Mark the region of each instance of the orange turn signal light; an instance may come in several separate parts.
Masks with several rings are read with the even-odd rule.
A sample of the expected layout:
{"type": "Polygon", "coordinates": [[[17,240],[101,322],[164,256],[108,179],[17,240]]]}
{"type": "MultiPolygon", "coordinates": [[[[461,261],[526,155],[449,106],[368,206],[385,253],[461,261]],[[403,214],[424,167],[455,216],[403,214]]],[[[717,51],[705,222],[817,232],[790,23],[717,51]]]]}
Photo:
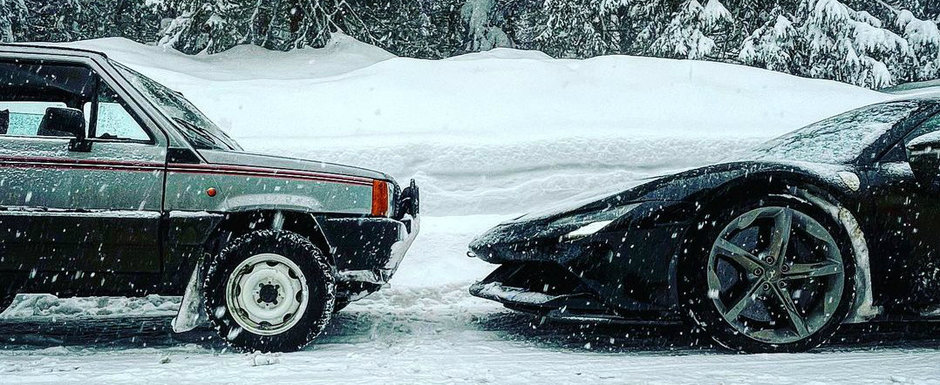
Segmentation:
{"type": "Polygon", "coordinates": [[[388,182],[380,180],[373,180],[372,201],[372,209],[371,214],[374,216],[388,216],[389,210],[389,195],[388,182]]]}

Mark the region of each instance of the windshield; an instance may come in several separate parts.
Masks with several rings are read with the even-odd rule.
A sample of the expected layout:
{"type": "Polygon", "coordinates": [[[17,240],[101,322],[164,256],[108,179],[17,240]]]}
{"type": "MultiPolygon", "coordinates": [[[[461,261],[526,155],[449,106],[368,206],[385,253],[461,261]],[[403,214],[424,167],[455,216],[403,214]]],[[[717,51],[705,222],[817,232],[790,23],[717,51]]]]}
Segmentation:
{"type": "Polygon", "coordinates": [[[893,127],[907,118],[921,106],[918,102],[903,101],[878,104],[859,108],[810,125],[765,143],[754,150],[755,160],[770,160],[781,159],[821,163],[840,164],[854,162],[864,150],[880,140],[890,140],[893,135],[886,135],[893,127]]]}
{"type": "Polygon", "coordinates": [[[166,115],[171,118],[194,148],[198,149],[219,150],[241,150],[240,146],[203,114],[190,102],[179,93],[170,89],[155,81],[117,62],[112,62],[127,79],[150,100],[158,108],[166,115]]]}

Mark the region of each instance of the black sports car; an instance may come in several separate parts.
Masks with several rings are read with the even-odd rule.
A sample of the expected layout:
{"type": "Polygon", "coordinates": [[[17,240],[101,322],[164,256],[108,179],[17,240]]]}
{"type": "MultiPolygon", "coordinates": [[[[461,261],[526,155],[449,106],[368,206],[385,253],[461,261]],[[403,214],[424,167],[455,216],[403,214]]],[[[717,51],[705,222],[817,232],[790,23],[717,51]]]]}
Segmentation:
{"type": "Polygon", "coordinates": [[[717,164],[647,181],[616,193],[521,217],[495,227],[471,242],[469,255],[501,266],[488,277],[470,288],[473,295],[501,302],[510,308],[556,318],[656,322],[684,319],[725,347],[746,352],[803,351],[825,342],[842,323],[940,316],[940,109],[940,99],[922,98],[879,103],[835,116],[767,142],[736,162],[717,164]]]}

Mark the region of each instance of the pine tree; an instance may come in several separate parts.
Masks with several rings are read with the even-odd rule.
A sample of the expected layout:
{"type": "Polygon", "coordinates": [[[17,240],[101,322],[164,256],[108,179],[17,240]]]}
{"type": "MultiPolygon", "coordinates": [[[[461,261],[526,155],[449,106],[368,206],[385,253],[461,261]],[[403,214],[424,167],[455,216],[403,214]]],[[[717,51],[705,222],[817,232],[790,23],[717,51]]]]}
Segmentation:
{"type": "Polygon", "coordinates": [[[894,85],[903,74],[903,67],[913,62],[913,54],[905,40],[896,34],[882,27],[881,22],[870,14],[863,11],[855,11],[837,0],[805,0],[801,3],[799,14],[803,16],[803,24],[799,30],[803,43],[799,49],[804,56],[803,74],[811,77],[832,79],[867,87],[878,88],[894,85]]]}
{"type": "Polygon", "coordinates": [[[607,53],[608,45],[602,35],[600,24],[601,13],[598,4],[593,0],[546,0],[543,7],[543,11],[546,15],[544,30],[535,39],[538,47],[545,52],[556,57],[589,57],[607,53]]]}
{"type": "Polygon", "coordinates": [[[650,48],[669,23],[673,14],[681,4],[674,0],[601,0],[600,4],[602,24],[606,25],[605,29],[616,32],[605,35],[605,42],[611,47],[616,47],[615,52],[643,56],[653,56],[650,48]]]}
{"type": "Polygon", "coordinates": [[[20,40],[25,33],[19,27],[25,24],[28,14],[28,10],[23,0],[0,0],[0,41],[5,42],[12,42],[20,40]]]}
{"type": "Polygon", "coordinates": [[[693,59],[703,59],[712,55],[717,56],[715,40],[711,37],[720,29],[728,27],[732,22],[731,13],[717,0],[710,0],[704,7],[696,0],[688,0],[674,16],[672,20],[651,46],[651,52],[656,56],[693,59]]]}
{"type": "Polygon", "coordinates": [[[76,23],[77,15],[81,9],[81,3],[77,0],[23,0],[29,12],[27,18],[19,27],[29,35],[29,39],[35,41],[48,41],[52,42],[71,41],[81,39],[80,25],[76,23]]]}
{"type": "Polygon", "coordinates": [[[917,19],[908,9],[899,13],[895,23],[903,32],[905,38],[916,56],[916,65],[910,67],[908,79],[914,81],[940,79],[940,30],[936,22],[917,19]]]}
{"type": "Polygon", "coordinates": [[[176,0],[175,8],[182,12],[169,26],[160,41],[161,45],[168,45],[187,53],[207,52],[216,53],[240,44],[252,44],[271,49],[286,50],[308,46],[323,47],[329,39],[331,32],[340,31],[348,32],[367,42],[375,41],[357,13],[345,0],[320,1],[314,0],[278,0],[268,1],[246,0],[217,0],[211,1],[189,0],[176,0]]]}
{"type": "Polygon", "coordinates": [[[745,64],[787,73],[799,73],[797,68],[799,59],[796,50],[798,43],[799,34],[793,23],[781,9],[775,10],[776,18],[767,22],[745,39],[738,56],[739,60],[745,64]]]}
{"type": "Polygon", "coordinates": [[[465,51],[483,51],[498,47],[513,47],[512,42],[506,33],[494,23],[494,15],[497,4],[496,0],[467,0],[461,8],[460,13],[466,33],[464,47],[465,51]]]}
{"type": "Polygon", "coordinates": [[[461,19],[456,11],[464,4],[465,0],[368,0],[355,3],[355,10],[362,18],[366,31],[346,31],[352,36],[360,40],[368,41],[371,37],[375,44],[399,56],[427,58],[443,58],[448,57],[461,50],[466,41],[461,19]],[[366,32],[365,37],[360,34],[366,32]]]}

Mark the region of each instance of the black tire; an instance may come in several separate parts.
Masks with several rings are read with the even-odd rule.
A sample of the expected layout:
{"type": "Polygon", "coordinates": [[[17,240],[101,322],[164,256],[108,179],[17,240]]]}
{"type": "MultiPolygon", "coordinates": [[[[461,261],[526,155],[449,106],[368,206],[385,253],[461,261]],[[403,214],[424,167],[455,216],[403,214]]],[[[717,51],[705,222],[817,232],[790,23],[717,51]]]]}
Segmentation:
{"type": "MultiPolygon", "coordinates": [[[[856,294],[855,279],[856,265],[854,251],[848,234],[844,226],[830,214],[816,206],[798,198],[782,195],[777,195],[761,199],[754,199],[713,213],[699,223],[700,230],[696,231],[684,244],[684,254],[680,261],[677,278],[681,313],[689,324],[709,337],[722,346],[741,353],[802,352],[821,345],[833,336],[849,313],[854,303],[856,294]],[[784,207],[803,214],[821,224],[835,242],[842,258],[842,284],[841,295],[830,294],[841,299],[834,311],[822,313],[832,315],[823,325],[804,338],[798,334],[798,340],[779,343],[758,340],[743,333],[728,321],[715,303],[715,299],[709,296],[708,274],[710,253],[717,239],[733,220],[752,210],[770,207],[784,207]]],[[[772,286],[761,286],[771,294],[777,289],[772,286]]],[[[719,294],[712,291],[712,295],[718,298],[719,294]]],[[[775,314],[783,314],[782,310],[775,314]]]]}
{"type": "MultiPolygon", "coordinates": [[[[307,239],[295,233],[285,231],[263,230],[253,232],[240,237],[228,244],[210,264],[205,279],[205,304],[210,320],[222,339],[237,349],[244,351],[283,352],[300,350],[309,344],[324,330],[333,313],[335,298],[335,273],[323,252],[307,239]],[[271,254],[288,259],[297,267],[302,275],[291,273],[294,280],[305,280],[307,296],[306,306],[299,300],[295,301],[297,308],[291,317],[293,324],[287,323],[282,330],[276,330],[277,334],[259,334],[244,326],[250,316],[233,317],[229,300],[236,304],[242,289],[236,289],[239,295],[229,295],[230,280],[250,274],[259,266],[276,266],[264,262],[248,267],[243,267],[237,275],[235,269],[250,258],[271,254]]],[[[261,323],[257,328],[264,328],[265,324],[261,323]]],[[[278,304],[276,300],[266,304],[278,304]]]]}

